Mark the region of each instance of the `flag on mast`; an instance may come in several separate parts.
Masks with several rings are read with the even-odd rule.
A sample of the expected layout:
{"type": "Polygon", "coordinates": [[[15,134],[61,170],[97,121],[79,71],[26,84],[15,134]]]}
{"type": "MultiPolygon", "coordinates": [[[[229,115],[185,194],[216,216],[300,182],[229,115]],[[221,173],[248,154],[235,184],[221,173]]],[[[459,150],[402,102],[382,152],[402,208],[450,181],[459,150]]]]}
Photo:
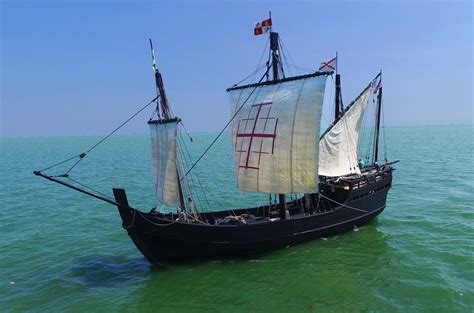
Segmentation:
{"type": "Polygon", "coordinates": [[[255,24],[254,31],[254,35],[260,35],[262,34],[271,32],[272,20],[271,18],[264,20],[255,24]]]}
{"type": "Polygon", "coordinates": [[[152,59],[152,67],[155,72],[157,72],[157,70],[155,58],[155,52],[151,38],[150,37],[149,41],[151,49],[152,59]]]}
{"type": "Polygon", "coordinates": [[[374,94],[376,94],[379,90],[383,88],[383,87],[382,83],[381,78],[378,83],[375,87],[373,91],[374,94]]]}
{"type": "Polygon", "coordinates": [[[319,71],[336,71],[337,65],[337,57],[335,57],[327,61],[323,62],[321,62],[319,69],[319,71]]]}

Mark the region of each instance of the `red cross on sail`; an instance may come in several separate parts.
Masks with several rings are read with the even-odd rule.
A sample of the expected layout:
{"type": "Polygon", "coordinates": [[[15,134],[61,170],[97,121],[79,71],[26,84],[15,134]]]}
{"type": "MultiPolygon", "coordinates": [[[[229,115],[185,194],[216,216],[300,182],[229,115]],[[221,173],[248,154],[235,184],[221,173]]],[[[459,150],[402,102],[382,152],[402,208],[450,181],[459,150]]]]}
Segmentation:
{"type": "Polygon", "coordinates": [[[313,144],[319,140],[320,120],[326,82],[327,74],[314,73],[308,75],[275,81],[229,88],[231,109],[231,116],[235,116],[232,122],[232,134],[234,163],[238,188],[243,191],[274,193],[308,193],[318,191],[318,145],[313,144]]]}
{"type": "Polygon", "coordinates": [[[274,149],[276,136],[276,132],[278,124],[278,118],[270,116],[272,102],[265,102],[252,105],[247,117],[240,119],[237,128],[235,144],[235,151],[240,154],[239,157],[239,168],[252,169],[259,169],[262,154],[274,154],[274,149]],[[271,151],[264,151],[264,139],[271,140],[271,151]]]}

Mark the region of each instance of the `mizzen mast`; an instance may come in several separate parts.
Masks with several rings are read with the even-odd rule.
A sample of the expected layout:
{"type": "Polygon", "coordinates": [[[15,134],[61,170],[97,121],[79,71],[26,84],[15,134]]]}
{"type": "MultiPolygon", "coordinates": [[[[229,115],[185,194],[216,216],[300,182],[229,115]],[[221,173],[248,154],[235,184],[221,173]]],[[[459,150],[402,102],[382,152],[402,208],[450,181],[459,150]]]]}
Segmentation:
{"type": "Polygon", "coordinates": [[[343,106],[341,88],[341,77],[339,73],[337,71],[337,60],[338,56],[336,51],[335,63],[336,61],[335,68],[336,73],[335,80],[335,122],[336,122],[340,119],[342,115],[344,110],[343,106]]]}
{"type": "Polygon", "coordinates": [[[381,113],[382,97],[382,81],[381,71],[380,73],[380,77],[379,82],[376,88],[377,96],[376,118],[375,132],[374,137],[374,144],[373,161],[374,163],[378,161],[379,142],[380,124],[381,113]]]}

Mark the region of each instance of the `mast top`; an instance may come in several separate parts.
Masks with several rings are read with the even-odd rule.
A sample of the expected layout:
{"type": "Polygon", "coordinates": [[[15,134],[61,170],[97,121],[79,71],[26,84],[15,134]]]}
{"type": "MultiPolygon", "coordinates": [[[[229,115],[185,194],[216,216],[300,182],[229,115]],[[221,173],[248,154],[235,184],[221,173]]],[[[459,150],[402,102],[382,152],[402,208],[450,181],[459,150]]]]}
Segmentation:
{"type": "Polygon", "coordinates": [[[277,32],[270,32],[270,48],[272,52],[272,60],[273,76],[273,80],[276,81],[279,79],[279,65],[280,61],[279,50],[279,37],[277,32]]]}
{"type": "Polygon", "coordinates": [[[154,71],[157,96],[161,97],[160,98],[160,102],[157,101],[156,109],[159,118],[163,118],[164,120],[168,120],[173,118],[172,114],[166,95],[163,82],[162,76],[156,64],[154,47],[151,39],[149,39],[152,57],[152,67],[154,71]],[[160,116],[160,111],[162,112],[160,116]],[[161,106],[161,110],[160,109],[161,106]]]}

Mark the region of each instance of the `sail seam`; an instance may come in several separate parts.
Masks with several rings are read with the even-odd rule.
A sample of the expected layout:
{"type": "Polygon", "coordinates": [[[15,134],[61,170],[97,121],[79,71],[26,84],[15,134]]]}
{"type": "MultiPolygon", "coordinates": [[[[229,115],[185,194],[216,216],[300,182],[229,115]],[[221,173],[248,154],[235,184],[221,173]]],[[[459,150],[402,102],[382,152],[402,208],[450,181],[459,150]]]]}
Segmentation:
{"type": "MultiPolygon", "coordinates": [[[[295,126],[295,122],[299,104],[301,95],[302,92],[306,82],[306,80],[303,80],[298,96],[295,106],[295,108],[292,121],[292,134],[294,134],[295,126]]],[[[293,171],[293,153],[298,153],[297,151],[293,151],[293,147],[294,135],[292,135],[290,141],[290,150],[289,157],[290,155],[289,165],[289,175],[292,175],[293,171]]],[[[293,190],[293,179],[289,179],[290,185],[290,190],[293,190]]]]}

